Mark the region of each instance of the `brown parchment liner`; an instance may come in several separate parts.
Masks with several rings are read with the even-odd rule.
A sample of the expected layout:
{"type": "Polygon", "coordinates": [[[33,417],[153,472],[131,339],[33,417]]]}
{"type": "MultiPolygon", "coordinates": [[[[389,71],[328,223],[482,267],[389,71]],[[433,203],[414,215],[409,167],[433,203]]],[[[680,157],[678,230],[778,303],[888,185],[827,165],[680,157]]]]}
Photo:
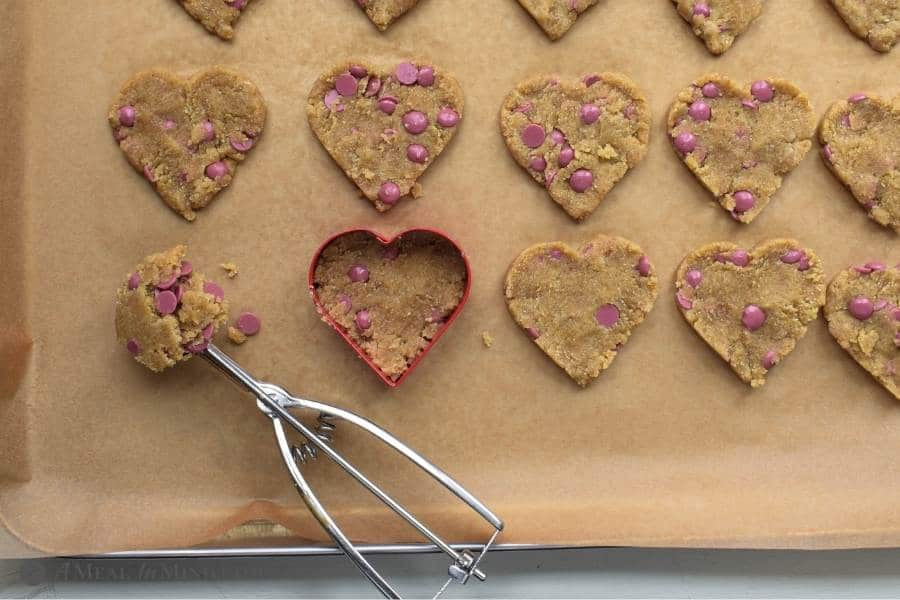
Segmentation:
{"type": "MultiPolygon", "coordinates": [[[[710,55],[667,1],[606,0],[584,15],[563,40],[552,44],[514,0],[428,0],[380,35],[351,0],[260,1],[251,4],[230,44],[208,34],[173,1],[130,3],[125,14],[119,0],[74,3],[13,0],[0,4],[4,132],[0,153],[2,216],[0,220],[0,519],[9,532],[0,536],[0,554],[23,555],[26,546],[57,554],[200,544],[247,520],[271,519],[307,539],[323,539],[283,472],[268,424],[249,399],[199,360],[157,376],[141,368],[114,342],[112,301],[117,283],[144,254],[187,242],[193,263],[211,275],[223,259],[238,263],[241,275],[221,282],[236,311],[251,308],[264,318],[262,334],[240,348],[225,346],[246,369],[302,395],[360,411],[446,468],[508,521],[502,542],[670,546],[835,548],[900,544],[900,406],[832,341],[821,318],[759,391],[743,385],[682,320],[671,298],[673,272],[685,253],[704,243],[730,239],[748,246],[765,237],[794,237],[820,254],[829,277],[848,264],[875,258],[900,262],[899,238],[868,219],[812,151],[759,218],[747,227],[728,219],[670,149],[663,119],[676,92],[705,72],[718,71],[740,82],[771,76],[789,78],[810,95],[818,116],[835,100],[864,89],[889,97],[897,93],[900,53],[877,54],[855,37],[824,0],[770,0],[760,18],[721,59],[710,55]],[[411,226],[439,227],[458,240],[471,259],[474,278],[471,300],[455,324],[400,390],[388,390],[318,317],[304,287],[307,263],[317,245],[332,232],[352,227],[370,227],[388,236],[411,226]],[[361,198],[311,134],[304,113],[305,97],[318,74],[343,55],[391,60],[424,54],[456,74],[466,94],[467,112],[458,136],[421,181],[426,195],[380,215],[361,198]],[[256,82],[270,106],[268,129],[228,190],[190,225],[168,210],[117,149],[104,116],[121,83],[140,70],[160,66],[186,74],[215,63],[232,67],[256,82]],[[571,243],[601,233],[626,237],[646,249],[660,275],[661,298],[609,371],[581,391],[518,330],[503,303],[502,280],[509,263],[527,245],[556,239],[571,243]],[[498,110],[507,91],[528,75],[555,71],[564,76],[620,70],[644,89],[654,114],[649,153],[583,224],[576,224],[512,161],[498,130],[498,110]],[[496,340],[489,350],[480,341],[486,329],[496,340]]],[[[339,447],[453,541],[481,539],[486,530],[454,500],[339,427],[339,447]]],[[[312,483],[353,538],[374,543],[419,540],[326,461],[307,467],[312,483]]]]}

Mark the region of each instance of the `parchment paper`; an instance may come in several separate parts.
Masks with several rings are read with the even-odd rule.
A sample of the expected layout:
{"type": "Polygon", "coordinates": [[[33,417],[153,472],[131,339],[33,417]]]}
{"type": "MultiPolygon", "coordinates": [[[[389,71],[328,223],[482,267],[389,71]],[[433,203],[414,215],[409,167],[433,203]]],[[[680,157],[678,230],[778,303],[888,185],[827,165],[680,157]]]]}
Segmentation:
{"type": "MultiPolygon", "coordinates": [[[[2,382],[0,393],[0,518],[14,537],[45,552],[68,553],[198,544],[248,520],[270,519],[311,540],[323,537],[297,498],[279,461],[269,425],[250,399],[199,360],[159,376],[140,368],[114,341],[113,290],[141,256],[186,241],[195,266],[221,281],[235,311],[252,309],[263,317],[262,333],[241,348],[221,344],[249,371],[308,397],[353,409],[375,420],[448,470],[508,521],[501,542],[813,548],[896,545],[900,539],[900,406],[839,348],[820,319],[760,391],[750,391],[687,325],[671,301],[673,271],[686,252],[709,241],[732,239],[747,245],[774,236],[794,236],[820,253],[829,276],[849,264],[875,258],[900,262],[898,238],[871,222],[824,166],[815,148],[752,226],[735,224],[712,200],[669,148],[663,118],[677,91],[705,72],[719,71],[741,81],[781,75],[808,92],[820,116],[829,103],[859,90],[896,95],[900,51],[880,56],[852,34],[824,0],[769,0],[764,14],[723,58],[711,57],[666,0],[602,0],[559,43],[551,43],[514,0],[425,0],[385,34],[378,33],[351,0],[261,0],[250,5],[231,44],[207,34],[173,0],[71,2],[15,0],[2,3],[4,143],[0,145],[2,179],[2,382]],[[305,273],[314,248],[333,231],[363,226],[389,234],[415,225],[442,228],[468,251],[474,274],[472,296],[460,319],[400,389],[391,392],[318,317],[306,292],[305,273]],[[390,61],[419,54],[456,73],[468,98],[460,133],[421,181],[426,196],[381,215],[360,198],[308,129],[303,107],[311,83],[333,61],[354,55],[390,61]],[[141,69],[160,66],[187,74],[212,64],[230,65],[257,82],[270,108],[266,132],[231,187],[190,225],[165,208],[147,183],[127,165],[105,121],[107,106],[124,80],[141,69]],[[581,391],[516,328],[503,303],[502,280],[509,262],[526,246],[540,241],[585,239],[598,232],[625,236],[645,248],[661,274],[662,296],[609,371],[581,391]],[[498,132],[498,109],[506,92],[527,75],[551,70],[567,77],[602,70],[621,70],[644,88],[653,109],[649,157],[621,182],[589,220],[577,225],[511,159],[498,132]],[[231,282],[217,268],[224,259],[238,263],[242,273],[231,282]],[[482,330],[496,338],[492,349],[482,347],[482,330]]],[[[454,541],[481,540],[487,530],[458,503],[344,426],[336,442],[360,467],[454,541]]],[[[352,482],[322,460],[305,469],[328,506],[354,539],[376,543],[421,540],[352,482]]]]}

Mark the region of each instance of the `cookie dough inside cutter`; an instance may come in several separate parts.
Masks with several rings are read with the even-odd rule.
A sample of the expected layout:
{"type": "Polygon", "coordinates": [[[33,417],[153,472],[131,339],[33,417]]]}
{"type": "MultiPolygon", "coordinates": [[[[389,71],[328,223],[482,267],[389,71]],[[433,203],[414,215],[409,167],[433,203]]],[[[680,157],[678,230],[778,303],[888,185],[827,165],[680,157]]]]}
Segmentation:
{"type": "Polygon", "coordinates": [[[301,466],[323,455],[333,461],[438,548],[453,560],[448,569],[448,579],[433,598],[438,598],[454,581],[464,585],[473,576],[480,581],[485,581],[487,575],[478,567],[504,527],[504,522],[486,506],[445,472],[385,430],[368,420],[352,412],[326,404],[293,396],[279,386],[257,380],[239,366],[232,358],[211,343],[199,355],[243,388],[251,392],[256,398],[258,408],[271,420],[281,456],[299,494],[313,515],[332,539],[369,581],[387,598],[401,598],[394,589],[360,552],[343,532],[321,503],[302,473],[301,466]],[[457,551],[412,514],[407,509],[355,467],[331,446],[336,423],[342,421],[356,426],[385,444],[417,466],[452,493],[493,527],[493,534],[474,556],[469,550],[457,551]],[[311,410],[318,414],[317,426],[313,428],[303,423],[290,410],[311,410]],[[297,432],[303,441],[297,445],[288,439],[285,425],[297,432]]]}

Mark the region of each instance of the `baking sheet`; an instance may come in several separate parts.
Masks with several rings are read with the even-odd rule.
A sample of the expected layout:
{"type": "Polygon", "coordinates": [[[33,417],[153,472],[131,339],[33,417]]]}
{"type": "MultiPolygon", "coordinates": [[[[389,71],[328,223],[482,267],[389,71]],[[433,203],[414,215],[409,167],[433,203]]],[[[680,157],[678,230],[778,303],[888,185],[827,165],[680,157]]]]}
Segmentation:
{"type": "MultiPolygon", "coordinates": [[[[559,43],[551,43],[514,0],[426,0],[381,35],[350,0],[260,0],[245,11],[232,44],[208,35],[172,1],[66,3],[16,0],[2,4],[3,110],[0,329],[0,516],[12,539],[49,553],[77,553],[189,545],[207,541],[246,521],[268,518],[313,541],[323,538],[290,487],[267,424],[250,400],[199,360],[159,376],[140,368],[116,345],[112,325],[114,288],[141,256],[185,241],[196,266],[224,281],[216,265],[230,259],[242,268],[237,280],[222,282],[235,311],[251,308],[263,317],[263,332],[240,349],[224,345],[247,370],[309,397],[358,411],[379,423],[447,469],[508,522],[502,543],[815,548],[896,545],[900,540],[900,407],[832,341],[821,318],[760,391],[745,387],[684,322],[671,299],[673,271],[686,252],[709,241],[731,239],[747,245],[767,237],[794,236],[820,253],[829,276],[848,264],[875,258],[900,261],[897,237],[869,220],[812,151],[763,214],[750,227],[734,223],[712,200],[669,148],[663,118],[677,91],[705,72],[719,71],[741,82],[769,76],[790,78],[809,94],[819,116],[830,102],[859,90],[896,95],[900,54],[879,55],[855,37],[824,0],[770,0],[762,16],[721,59],[708,54],[667,0],[602,0],[559,43]],[[400,390],[388,390],[315,313],[305,287],[306,265],[318,243],[337,230],[366,226],[388,235],[412,226],[440,227],[467,250],[473,269],[472,297],[458,320],[400,390]],[[355,55],[392,61],[419,54],[456,73],[468,99],[459,135],[421,181],[426,196],[379,215],[361,198],[309,131],[303,109],[308,88],[332,61],[355,55]],[[187,74],[211,64],[229,65],[255,80],[270,107],[266,133],[229,188],[190,225],[165,208],[145,181],[128,166],[107,128],[106,109],[122,82],[141,69],[160,66],[187,74]],[[540,241],[585,239],[599,232],[627,237],[643,247],[660,272],[661,298],[610,369],[585,390],[579,389],[516,328],[503,303],[502,282],[508,264],[524,247],[540,241]],[[643,87],[654,113],[649,155],[582,225],[568,218],[508,155],[498,130],[497,113],[504,95],[523,77],[548,70],[570,77],[603,70],[621,70],[643,87]],[[496,338],[492,349],[482,347],[483,330],[496,338]]],[[[457,503],[383,452],[378,452],[339,427],[338,444],[366,471],[453,541],[483,539],[486,529],[457,503]]],[[[306,469],[327,505],[355,540],[380,543],[422,541],[333,468],[322,461],[306,469]]]]}

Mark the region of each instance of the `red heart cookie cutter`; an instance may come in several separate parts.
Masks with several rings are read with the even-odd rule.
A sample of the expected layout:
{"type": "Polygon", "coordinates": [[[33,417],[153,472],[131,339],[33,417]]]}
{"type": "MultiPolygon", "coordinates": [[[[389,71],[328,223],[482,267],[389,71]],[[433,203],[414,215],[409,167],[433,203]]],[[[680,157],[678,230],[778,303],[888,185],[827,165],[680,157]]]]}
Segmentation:
{"type": "Polygon", "coordinates": [[[317,311],[322,317],[354,350],[378,376],[387,385],[393,388],[397,387],[405,380],[457,318],[467,301],[470,293],[472,277],[469,261],[464,251],[454,240],[441,231],[429,228],[412,228],[399,233],[391,238],[387,238],[372,230],[361,228],[342,231],[331,236],[316,250],[311,261],[308,273],[308,288],[317,311]],[[363,233],[372,237],[383,246],[388,246],[406,235],[413,233],[426,233],[434,235],[448,242],[459,254],[464,264],[466,275],[465,287],[461,299],[431,340],[415,357],[399,378],[392,380],[348,334],[346,330],[334,319],[324,306],[315,288],[315,274],[322,253],[328,246],[340,238],[357,233],[363,233]]]}

